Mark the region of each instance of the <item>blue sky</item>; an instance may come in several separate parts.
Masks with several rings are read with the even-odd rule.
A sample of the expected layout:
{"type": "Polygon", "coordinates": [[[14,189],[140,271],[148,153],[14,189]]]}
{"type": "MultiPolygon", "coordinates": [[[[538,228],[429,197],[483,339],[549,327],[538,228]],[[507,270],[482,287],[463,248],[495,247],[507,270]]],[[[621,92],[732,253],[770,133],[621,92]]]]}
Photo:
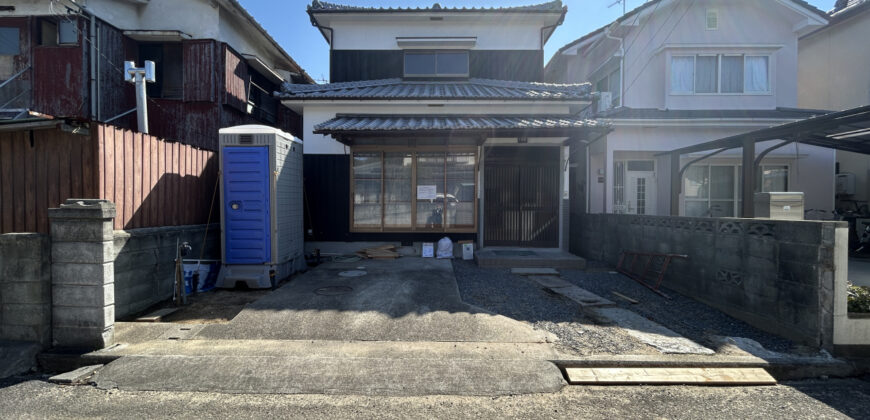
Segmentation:
{"type": "MultiPolygon", "coordinates": [[[[329,51],[327,43],[317,30],[311,24],[305,8],[311,1],[299,0],[239,0],[242,4],[312,77],[321,83],[328,81],[329,51]]],[[[622,5],[609,6],[617,0],[562,0],[569,7],[565,22],[555,32],[545,47],[545,59],[549,60],[550,56],[563,45],[616,19],[622,12],[622,5]]],[[[539,3],[547,0],[424,0],[330,0],[335,3],[364,6],[391,7],[428,7],[437,2],[446,7],[482,7],[523,5],[539,3]]],[[[807,0],[812,4],[822,10],[830,10],[836,0],[807,0]]],[[[645,0],[627,0],[627,11],[641,5],[645,0]]]]}

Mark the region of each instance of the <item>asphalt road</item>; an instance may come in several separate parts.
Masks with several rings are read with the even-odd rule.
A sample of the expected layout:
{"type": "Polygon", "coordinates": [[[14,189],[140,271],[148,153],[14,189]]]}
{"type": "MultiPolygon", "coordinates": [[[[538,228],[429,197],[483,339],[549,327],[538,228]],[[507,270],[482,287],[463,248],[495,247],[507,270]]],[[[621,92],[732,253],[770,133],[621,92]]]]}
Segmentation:
{"type": "Polygon", "coordinates": [[[104,391],[89,386],[61,386],[49,384],[37,377],[15,383],[0,383],[0,417],[7,419],[26,418],[309,418],[317,419],[354,418],[522,418],[526,419],[547,418],[770,418],[805,419],[838,418],[870,418],[870,382],[856,379],[838,379],[795,382],[772,387],[567,387],[559,393],[500,397],[468,397],[446,396],[411,397],[381,397],[302,395],[236,395],[232,394],[104,391]]]}

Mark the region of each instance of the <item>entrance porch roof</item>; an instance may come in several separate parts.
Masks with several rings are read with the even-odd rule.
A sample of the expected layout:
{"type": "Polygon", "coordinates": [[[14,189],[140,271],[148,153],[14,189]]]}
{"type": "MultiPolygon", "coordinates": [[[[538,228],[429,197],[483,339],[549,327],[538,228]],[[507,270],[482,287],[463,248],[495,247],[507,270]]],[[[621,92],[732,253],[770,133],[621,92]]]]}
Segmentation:
{"type": "Polygon", "coordinates": [[[604,134],[610,130],[609,124],[570,115],[378,115],[353,115],[339,114],[335,118],[314,126],[314,134],[331,135],[340,141],[348,136],[429,136],[436,135],[486,137],[574,137],[604,134]]]}

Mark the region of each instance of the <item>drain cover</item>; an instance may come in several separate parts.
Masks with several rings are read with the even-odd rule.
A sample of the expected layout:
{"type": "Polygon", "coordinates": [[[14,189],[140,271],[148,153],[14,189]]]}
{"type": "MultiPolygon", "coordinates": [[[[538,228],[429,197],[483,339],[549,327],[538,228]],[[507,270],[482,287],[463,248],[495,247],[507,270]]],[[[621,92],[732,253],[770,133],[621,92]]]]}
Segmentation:
{"type": "Polygon", "coordinates": [[[352,270],[348,271],[344,271],[337,274],[341,277],[358,277],[366,275],[367,273],[366,271],[358,270],[352,270]]]}
{"type": "Polygon", "coordinates": [[[324,287],[313,290],[315,294],[326,296],[333,296],[346,294],[351,292],[354,290],[350,287],[346,286],[327,286],[329,287],[324,287]]]}

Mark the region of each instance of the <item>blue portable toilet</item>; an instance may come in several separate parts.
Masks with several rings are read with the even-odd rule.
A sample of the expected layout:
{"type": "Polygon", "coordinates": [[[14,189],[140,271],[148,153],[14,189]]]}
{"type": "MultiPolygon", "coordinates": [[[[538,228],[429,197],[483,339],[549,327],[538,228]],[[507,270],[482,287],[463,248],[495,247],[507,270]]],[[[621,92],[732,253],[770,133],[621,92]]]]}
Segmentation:
{"type": "Polygon", "coordinates": [[[221,129],[219,133],[220,139],[221,197],[223,206],[221,213],[222,235],[222,266],[216,287],[233,288],[241,281],[251,288],[268,288],[274,286],[276,282],[304,268],[302,171],[303,143],[290,134],[272,127],[257,125],[247,125],[221,129]]]}

